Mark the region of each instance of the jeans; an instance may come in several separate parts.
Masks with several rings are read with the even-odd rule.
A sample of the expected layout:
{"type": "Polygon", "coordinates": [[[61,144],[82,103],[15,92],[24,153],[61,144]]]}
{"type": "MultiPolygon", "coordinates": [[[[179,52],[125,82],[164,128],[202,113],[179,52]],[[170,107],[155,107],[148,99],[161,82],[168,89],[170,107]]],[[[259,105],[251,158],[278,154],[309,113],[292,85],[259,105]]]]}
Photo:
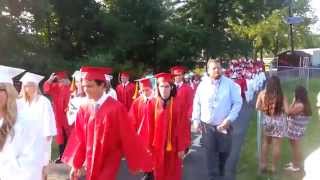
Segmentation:
{"type": "Polygon", "coordinates": [[[232,138],[231,134],[232,128],[228,129],[227,134],[220,133],[222,132],[217,131],[216,126],[215,126],[201,122],[202,127],[203,143],[205,150],[206,155],[207,157],[208,179],[211,180],[223,180],[225,177],[225,165],[228,157],[231,151],[232,138]]]}

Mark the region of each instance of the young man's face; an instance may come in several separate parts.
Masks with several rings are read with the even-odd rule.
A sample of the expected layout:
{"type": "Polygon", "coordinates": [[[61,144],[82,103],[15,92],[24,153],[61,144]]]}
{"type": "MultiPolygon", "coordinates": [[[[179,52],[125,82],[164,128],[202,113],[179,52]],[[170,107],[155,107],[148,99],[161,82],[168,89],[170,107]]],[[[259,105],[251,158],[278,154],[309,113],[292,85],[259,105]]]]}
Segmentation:
{"type": "Polygon", "coordinates": [[[218,63],[209,63],[207,69],[208,67],[208,73],[210,78],[215,79],[219,79],[221,77],[222,73],[222,69],[220,64],[218,63]]]}
{"type": "Polygon", "coordinates": [[[129,77],[127,76],[121,75],[121,77],[120,78],[122,83],[127,83],[129,81],[129,77]]]}
{"type": "Polygon", "coordinates": [[[175,81],[175,83],[179,83],[183,82],[184,76],[182,73],[180,74],[175,75],[174,79],[175,81]]]}
{"type": "Polygon", "coordinates": [[[145,95],[143,96],[150,97],[151,96],[153,92],[151,88],[149,87],[143,87],[142,85],[141,92],[145,95]]]}
{"type": "Polygon", "coordinates": [[[105,88],[104,84],[99,85],[93,80],[83,80],[82,82],[82,86],[84,91],[86,95],[89,99],[97,100],[103,95],[105,88]]]}
{"type": "Polygon", "coordinates": [[[159,92],[162,98],[164,99],[168,99],[170,96],[171,91],[171,87],[169,82],[161,81],[159,83],[158,81],[158,86],[159,92]]]}

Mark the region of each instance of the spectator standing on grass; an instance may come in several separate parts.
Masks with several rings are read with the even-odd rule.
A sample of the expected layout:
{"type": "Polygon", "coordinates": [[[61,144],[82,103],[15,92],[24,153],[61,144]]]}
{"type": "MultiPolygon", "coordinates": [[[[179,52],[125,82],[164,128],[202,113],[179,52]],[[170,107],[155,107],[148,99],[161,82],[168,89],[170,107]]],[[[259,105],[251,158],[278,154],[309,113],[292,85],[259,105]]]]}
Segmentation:
{"type": "Polygon", "coordinates": [[[289,139],[291,145],[293,158],[292,157],[292,162],[288,163],[286,169],[285,167],[286,170],[295,172],[300,171],[301,167],[302,156],[301,147],[301,140],[304,135],[306,128],[307,125],[309,121],[312,114],[310,103],[308,96],[307,90],[302,86],[297,86],[295,90],[295,93],[294,98],[292,103],[289,107],[288,114],[288,119],[287,136],[289,139]]]}
{"type": "Polygon", "coordinates": [[[261,111],[264,113],[263,124],[263,136],[262,143],[261,156],[259,166],[261,172],[266,172],[268,169],[267,164],[268,166],[268,161],[267,161],[269,153],[269,149],[272,143],[272,158],[270,171],[273,173],[276,171],[278,160],[279,162],[280,156],[281,146],[282,140],[285,135],[286,129],[286,117],[285,113],[288,109],[288,105],[287,98],[283,94],[279,78],[275,76],[272,76],[267,83],[266,89],[260,92],[257,98],[256,109],[261,111]]]}

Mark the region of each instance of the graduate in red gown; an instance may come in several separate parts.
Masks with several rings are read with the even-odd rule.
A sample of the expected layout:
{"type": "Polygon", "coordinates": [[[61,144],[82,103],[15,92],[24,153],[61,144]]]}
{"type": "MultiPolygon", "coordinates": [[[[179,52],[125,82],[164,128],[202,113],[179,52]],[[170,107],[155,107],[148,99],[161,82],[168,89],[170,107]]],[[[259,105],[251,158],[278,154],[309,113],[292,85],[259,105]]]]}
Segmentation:
{"type": "Polygon", "coordinates": [[[124,155],[127,161],[130,171],[151,171],[152,166],[152,156],[139,140],[128,118],[128,113],[124,105],[119,102],[105,93],[105,74],[110,73],[110,68],[94,67],[82,67],[81,72],[85,73],[82,85],[88,99],[87,103],[82,105],[79,110],[76,119],[74,131],[70,139],[62,160],[72,167],[70,174],[72,180],[78,178],[80,169],[84,166],[86,167],[86,180],[115,180],[120,165],[121,159],[124,155]]]}
{"type": "Polygon", "coordinates": [[[56,161],[56,163],[61,163],[61,157],[63,153],[66,144],[69,136],[71,132],[72,128],[68,123],[66,112],[68,106],[70,95],[70,82],[65,71],[60,71],[55,73],[51,74],[50,78],[44,83],[43,88],[44,93],[50,96],[51,100],[52,100],[53,108],[55,116],[57,132],[56,138],[56,142],[59,146],[59,157],[56,161]]]}
{"type": "MultiPolygon", "coordinates": [[[[191,129],[191,122],[192,110],[193,104],[194,92],[190,85],[184,82],[184,75],[186,72],[186,68],[182,66],[175,66],[170,69],[171,73],[174,77],[174,82],[177,88],[177,98],[178,98],[182,101],[182,105],[181,109],[185,110],[183,112],[184,117],[188,123],[186,127],[184,128],[191,129]]],[[[192,138],[191,137],[191,131],[187,131],[190,132],[186,137],[188,139],[192,138]]]]}
{"type": "Polygon", "coordinates": [[[140,93],[139,97],[134,100],[131,106],[129,113],[130,120],[132,121],[133,126],[135,129],[137,133],[143,141],[146,146],[146,147],[150,148],[150,142],[151,130],[152,124],[151,124],[154,117],[152,110],[153,107],[150,102],[154,99],[154,93],[153,91],[151,82],[149,78],[138,79],[139,85],[140,93]]]}
{"type": "MultiPolygon", "coordinates": [[[[129,113],[130,120],[131,120],[134,127],[139,137],[147,148],[150,149],[152,148],[152,144],[154,128],[154,94],[152,86],[151,79],[149,78],[144,78],[137,80],[135,80],[139,82],[140,96],[134,100],[131,106],[129,113]]],[[[144,180],[152,180],[154,175],[150,172],[145,172],[143,179],[144,180]]]]}
{"type": "Polygon", "coordinates": [[[182,100],[175,96],[177,92],[173,83],[171,74],[167,73],[160,73],[155,76],[157,79],[158,96],[152,101],[154,108],[153,137],[152,139],[151,150],[155,159],[155,166],[153,174],[154,174],[155,180],[182,180],[182,164],[185,151],[190,145],[190,139],[185,138],[190,134],[190,129],[185,128],[188,123],[184,117],[183,118],[182,100]]]}
{"type": "Polygon", "coordinates": [[[135,93],[135,84],[130,82],[129,79],[129,73],[125,72],[121,72],[123,73],[120,73],[120,84],[117,85],[116,89],[117,97],[120,102],[124,104],[128,111],[129,111],[130,108],[133,101],[133,97],[135,93]]]}
{"type": "Polygon", "coordinates": [[[247,98],[245,97],[245,93],[247,90],[247,85],[245,77],[243,76],[239,73],[235,76],[237,76],[235,80],[236,83],[240,86],[241,90],[241,95],[243,99],[247,98]]]}

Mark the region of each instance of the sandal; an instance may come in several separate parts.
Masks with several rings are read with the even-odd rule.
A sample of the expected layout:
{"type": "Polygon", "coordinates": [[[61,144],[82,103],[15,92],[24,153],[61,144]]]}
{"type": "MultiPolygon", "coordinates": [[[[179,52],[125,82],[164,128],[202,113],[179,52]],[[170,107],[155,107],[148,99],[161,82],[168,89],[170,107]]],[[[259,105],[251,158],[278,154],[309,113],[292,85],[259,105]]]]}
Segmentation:
{"type": "Polygon", "coordinates": [[[284,168],[285,170],[293,172],[299,172],[301,169],[298,167],[289,166],[289,167],[284,168]]]}

